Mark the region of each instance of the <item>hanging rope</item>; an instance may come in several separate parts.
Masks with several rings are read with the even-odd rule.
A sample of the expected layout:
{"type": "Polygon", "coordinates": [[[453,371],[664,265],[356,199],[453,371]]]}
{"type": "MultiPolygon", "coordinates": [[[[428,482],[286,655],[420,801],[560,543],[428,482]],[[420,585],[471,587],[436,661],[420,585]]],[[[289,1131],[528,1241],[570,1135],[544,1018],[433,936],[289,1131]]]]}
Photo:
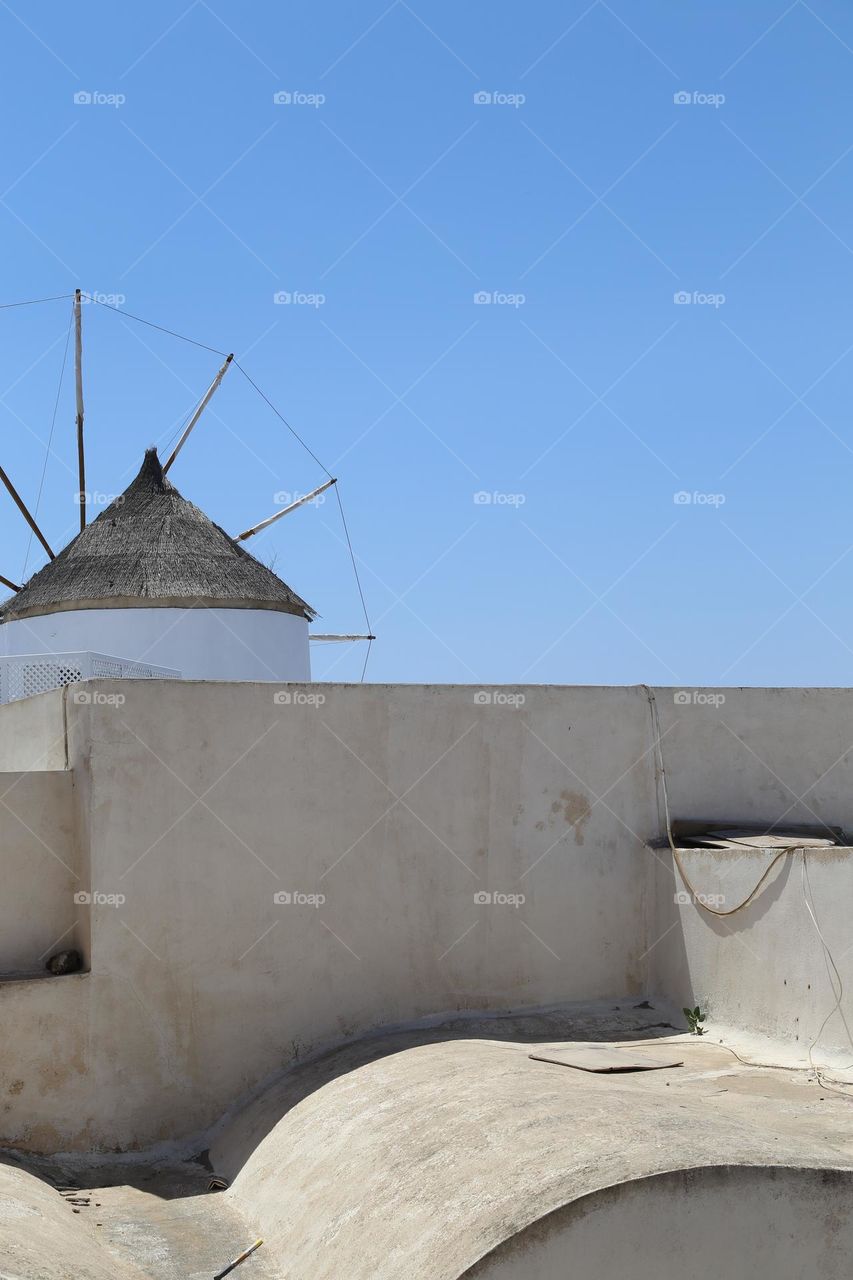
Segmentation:
{"type": "MultiPolygon", "coordinates": [[[[686,873],[672,835],[668,795],[661,740],[659,714],[653,690],[644,684],[650,707],[656,751],[656,775],[660,777],[667,837],[678,870],[696,905],[715,916],[730,916],[743,909],[753,900],[772,869],[781,858],[789,854],[798,852],[802,854],[801,872],[803,901],[823,950],[834,1003],[808,1047],[808,1070],[812,1071],[819,1086],[849,1099],[853,1096],[843,1088],[831,1089],[833,1084],[852,1088],[853,1083],[826,1076],[823,1070],[814,1063],[813,1051],[831,1017],[838,1012],[853,1047],[853,1037],[842,1007],[844,988],[841,974],[818,922],[814,909],[808,867],[809,850],[800,844],[793,844],[779,849],[764,871],[760,879],[745,899],[733,908],[723,911],[711,907],[695,889],[686,873]]],[[[787,1070],[800,1069],[787,1064],[750,1063],[729,1046],[722,1046],[747,1066],[776,1067],[787,1070]]],[[[744,844],[739,847],[764,851],[762,846],[744,844]]],[[[852,1070],[853,1063],[834,1068],[838,1070],[852,1070]]]]}
{"type": "MultiPolygon", "coordinates": [[[[658,709],[652,688],[644,685],[650,706],[657,758],[656,771],[661,783],[667,839],[676,865],[683,882],[691,894],[696,905],[708,913],[718,917],[731,916],[742,910],[754,899],[775,865],[781,858],[802,848],[799,842],[780,848],[765,869],[757,883],[745,898],[734,907],[724,910],[713,907],[705,900],[707,896],[698,892],[688,877],[672,834],[666,774],[663,757],[658,709]]],[[[740,847],[766,852],[766,847],[744,843],[740,847]]]]}
{"type": "MultiPolygon", "coordinates": [[[[37,520],[45,482],[46,472],[50,456],[60,398],[66,366],[74,313],[71,308],[57,391],[54,404],[49,434],[33,517],[37,520]]],[[[26,581],[26,576],[33,535],[30,531],[26,549],[26,553],[21,578],[22,583],[26,581]]],[[[72,297],[75,295],[66,295],[72,297]]]]}

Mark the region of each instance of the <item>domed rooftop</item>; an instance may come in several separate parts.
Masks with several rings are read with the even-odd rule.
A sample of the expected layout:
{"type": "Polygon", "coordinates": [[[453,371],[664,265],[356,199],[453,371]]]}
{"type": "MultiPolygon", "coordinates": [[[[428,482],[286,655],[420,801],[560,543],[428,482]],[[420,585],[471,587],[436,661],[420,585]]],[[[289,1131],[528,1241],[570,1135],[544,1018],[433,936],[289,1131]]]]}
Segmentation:
{"type": "Polygon", "coordinates": [[[0,623],[62,611],[92,608],[185,607],[196,604],[208,607],[276,610],[313,620],[315,613],[286,583],[242,548],[196,506],[184,498],[164,475],[155,448],[147,449],[141,471],[126,490],[0,609],[0,623]]]}

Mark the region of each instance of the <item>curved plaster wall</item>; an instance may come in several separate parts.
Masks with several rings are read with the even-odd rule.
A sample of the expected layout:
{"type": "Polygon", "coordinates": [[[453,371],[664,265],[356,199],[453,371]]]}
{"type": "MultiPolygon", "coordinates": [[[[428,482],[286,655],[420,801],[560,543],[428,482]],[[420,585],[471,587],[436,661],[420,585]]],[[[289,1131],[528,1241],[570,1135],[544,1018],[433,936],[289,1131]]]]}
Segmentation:
{"type": "Polygon", "coordinates": [[[722,1046],[686,1035],[668,1043],[685,1065],[669,1070],[599,1075],[529,1058],[547,1044],[612,1035],[613,1010],[598,1015],[598,1032],[567,1011],[562,1022],[552,1014],[435,1027],[430,1034],[406,1032],[355,1043],[295,1069],[224,1126],[208,1145],[212,1167],[232,1181],[224,1202],[251,1216],[281,1274],[321,1280],[397,1280],[401,1275],[450,1280],[482,1272],[490,1280],[624,1280],[804,1280],[841,1280],[853,1241],[853,1173],[846,1143],[853,1130],[849,1100],[815,1088],[803,1072],[768,1072],[744,1067],[722,1046]],[[844,1171],[821,1171],[829,1162],[844,1171]]]}
{"type": "Polygon", "coordinates": [[[69,610],[12,621],[0,626],[0,654],[9,655],[90,651],[177,669],[184,679],[251,681],[303,681],[311,679],[307,619],[275,610],[198,607],[118,608],[69,610]]]}
{"type": "Polygon", "coordinates": [[[593,1276],[601,1280],[721,1280],[801,1280],[805,1277],[840,1280],[848,1278],[853,1244],[853,1178],[849,1172],[736,1166],[679,1171],[613,1186],[576,1201],[536,1223],[464,1273],[467,1280],[566,1280],[566,1276],[593,1276]]]}

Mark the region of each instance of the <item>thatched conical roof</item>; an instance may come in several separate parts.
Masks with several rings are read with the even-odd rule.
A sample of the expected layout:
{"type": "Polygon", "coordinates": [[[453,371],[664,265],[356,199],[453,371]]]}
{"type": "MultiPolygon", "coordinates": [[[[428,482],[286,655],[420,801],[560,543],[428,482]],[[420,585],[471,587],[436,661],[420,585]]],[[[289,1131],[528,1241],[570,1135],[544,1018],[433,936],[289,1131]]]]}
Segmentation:
{"type": "Polygon", "coordinates": [[[155,449],[148,450],[137,478],[121,495],[0,608],[0,622],[72,609],[115,607],[181,607],[198,606],[275,610],[313,619],[314,611],[273,572],[248,553],[192,503],[186,500],[164,475],[155,449]]]}

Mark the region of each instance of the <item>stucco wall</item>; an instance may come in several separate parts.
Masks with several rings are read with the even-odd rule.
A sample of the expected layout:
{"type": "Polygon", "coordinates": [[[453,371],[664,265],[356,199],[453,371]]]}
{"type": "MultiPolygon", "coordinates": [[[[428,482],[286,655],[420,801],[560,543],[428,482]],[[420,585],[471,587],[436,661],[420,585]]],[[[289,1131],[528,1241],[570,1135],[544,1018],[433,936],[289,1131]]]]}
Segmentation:
{"type": "Polygon", "coordinates": [[[63,770],[67,767],[65,709],[64,695],[59,691],[0,706],[0,771],[63,770]]]}
{"type": "MultiPolygon", "coordinates": [[[[298,1055],[372,1028],[465,1009],[499,1010],[650,992],[703,999],[719,1020],[749,1026],[769,1004],[768,1028],[790,1037],[818,1024],[833,1002],[819,941],[791,921],[803,905],[790,870],[783,913],[768,894],[757,961],[741,945],[760,941],[751,925],[736,940],[691,906],[684,920],[667,918],[674,889],[643,840],[660,833],[649,705],[642,688],[533,687],[479,691],[470,687],[222,684],[104,681],[90,686],[103,696],[85,706],[64,695],[82,874],[89,891],[124,903],[96,902],[80,911],[79,933],[91,933],[91,974],[47,983],[0,985],[6,1072],[26,1083],[9,1101],[2,1138],[44,1148],[146,1144],[199,1131],[298,1055]],[[791,962],[771,969],[766,950],[791,962]]],[[[671,690],[658,690],[670,795],[676,816],[779,817],[792,799],[773,773],[801,791],[823,820],[853,827],[853,798],[844,741],[853,703],[849,691],[727,691],[725,707],[677,706],[671,690]]],[[[836,854],[812,874],[822,927],[838,958],[849,944],[844,894],[850,863],[836,854]]],[[[8,730],[46,748],[63,706],[59,693],[0,710],[0,758],[22,752],[4,745],[8,730]]],[[[852,982],[849,954],[840,961],[852,982]]]]}
{"type": "Polygon", "coordinates": [[[0,976],[28,972],[43,973],[46,958],[55,951],[75,945],[72,939],[76,911],[74,895],[81,887],[74,828],[73,777],[70,772],[37,771],[33,772],[0,772],[0,976]]]}
{"type": "MultiPolygon", "coordinates": [[[[739,913],[717,920],[694,904],[667,851],[654,859],[649,932],[652,989],[666,993],[680,1005],[701,1003],[714,1022],[783,1041],[802,1059],[836,1002],[821,942],[806,906],[807,897],[849,993],[853,988],[853,956],[847,911],[853,899],[853,850],[808,853],[805,882],[802,855],[779,860],[755,901],[739,913]]],[[[716,701],[677,703],[672,690],[656,691],[671,817],[773,821],[842,827],[853,833],[853,694],[850,690],[732,689],[697,692],[716,701]]],[[[770,860],[770,854],[684,852],[681,859],[695,888],[725,911],[745,900],[770,860]]],[[[817,1059],[853,1061],[853,1051],[843,1018],[836,1012],[822,1033],[817,1059]]],[[[850,1023],[849,995],[843,1003],[850,1023]]]]}

